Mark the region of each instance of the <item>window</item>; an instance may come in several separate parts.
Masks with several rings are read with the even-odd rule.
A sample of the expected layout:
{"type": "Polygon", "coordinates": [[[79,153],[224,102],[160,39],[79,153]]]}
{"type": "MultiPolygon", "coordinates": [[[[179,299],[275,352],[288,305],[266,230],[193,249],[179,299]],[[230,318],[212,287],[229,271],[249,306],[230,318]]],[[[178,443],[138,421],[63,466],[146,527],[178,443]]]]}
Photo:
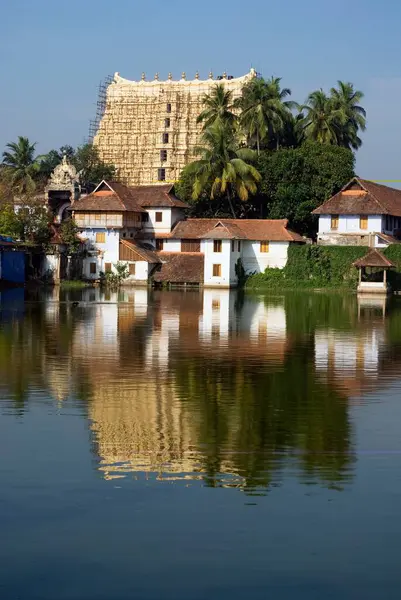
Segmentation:
{"type": "Polygon", "coordinates": [[[105,263],[105,273],[110,273],[112,271],[112,267],[111,263],[105,263]]]}
{"type": "Polygon", "coordinates": [[[91,262],[90,265],[90,274],[96,274],[97,270],[97,266],[95,262],[91,262]]]}
{"type": "Polygon", "coordinates": [[[162,141],[164,144],[168,144],[169,142],[169,133],[163,133],[162,136],[162,141]]]}
{"type": "Polygon", "coordinates": [[[126,238],[126,232],[123,232],[123,238],[126,238]]]}
{"type": "Polygon", "coordinates": [[[160,158],[161,162],[163,162],[167,161],[167,150],[163,149],[160,152],[160,158]]]}
{"type": "Polygon", "coordinates": [[[366,216],[360,216],[360,229],[363,230],[367,230],[368,228],[368,217],[366,216]]]}
{"type": "Polygon", "coordinates": [[[167,103],[166,110],[167,113],[171,113],[172,109],[172,107],[171,103],[167,103]]]}
{"type": "Polygon", "coordinates": [[[235,242],[236,241],[232,240],[231,245],[231,251],[234,252],[235,250],[235,242]]]}
{"type": "Polygon", "coordinates": [[[136,273],[136,264],[134,263],[130,263],[129,266],[129,274],[131,275],[135,275],[136,273]]]}
{"type": "Polygon", "coordinates": [[[237,250],[239,253],[241,249],[241,241],[238,241],[237,250]]]}
{"type": "Polygon", "coordinates": [[[170,118],[166,118],[165,121],[165,126],[166,128],[170,128],[171,122],[170,118]]]}
{"type": "Polygon", "coordinates": [[[134,236],[133,232],[130,233],[130,238],[133,238],[134,236]]]}
{"type": "Polygon", "coordinates": [[[103,232],[100,232],[96,233],[96,243],[102,244],[105,243],[106,239],[106,234],[103,232]]]}
{"type": "Polygon", "coordinates": [[[222,241],[220,240],[214,240],[213,246],[213,250],[215,253],[219,253],[222,252],[222,241]]]}
{"type": "Polygon", "coordinates": [[[339,225],[339,215],[331,215],[331,229],[333,230],[337,230],[339,225]]]}
{"type": "Polygon", "coordinates": [[[269,242],[267,241],[261,241],[260,244],[260,252],[263,253],[268,253],[269,251],[269,242]]]}
{"type": "Polygon", "coordinates": [[[156,239],[156,250],[159,251],[163,251],[164,245],[164,240],[162,239],[156,239]]]}
{"type": "Polygon", "coordinates": [[[156,212],[155,215],[155,222],[160,222],[158,223],[162,222],[163,218],[163,213],[161,212],[156,212]]]}
{"type": "Polygon", "coordinates": [[[221,275],[221,264],[213,264],[213,277],[220,277],[221,275]]]}
{"type": "Polygon", "coordinates": [[[148,222],[149,220],[149,214],[147,213],[143,213],[142,212],[141,217],[142,222],[148,222]]]}
{"type": "Polygon", "coordinates": [[[166,172],[165,168],[159,168],[158,171],[158,181],[165,181],[166,179],[166,172]]]}

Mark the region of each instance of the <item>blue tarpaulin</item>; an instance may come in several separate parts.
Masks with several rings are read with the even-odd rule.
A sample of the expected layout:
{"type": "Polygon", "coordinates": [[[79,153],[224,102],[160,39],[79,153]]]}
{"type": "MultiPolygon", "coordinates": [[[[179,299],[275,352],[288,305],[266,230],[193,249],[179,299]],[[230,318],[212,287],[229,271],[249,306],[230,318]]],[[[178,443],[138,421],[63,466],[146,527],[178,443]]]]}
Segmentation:
{"type": "Polygon", "coordinates": [[[0,242],[6,242],[10,243],[14,242],[13,238],[9,236],[0,235],[0,242]]]}
{"type": "Polygon", "coordinates": [[[25,256],[24,252],[18,251],[2,251],[0,247],[1,272],[1,280],[16,283],[25,283],[25,256]]]}

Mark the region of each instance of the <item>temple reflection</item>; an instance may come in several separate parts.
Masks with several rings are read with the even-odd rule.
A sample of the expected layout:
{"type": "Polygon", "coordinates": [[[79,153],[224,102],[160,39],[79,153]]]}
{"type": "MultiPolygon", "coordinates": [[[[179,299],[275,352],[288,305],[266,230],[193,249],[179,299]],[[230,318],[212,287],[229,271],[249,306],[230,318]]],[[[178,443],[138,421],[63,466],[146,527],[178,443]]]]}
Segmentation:
{"type": "Polygon", "coordinates": [[[107,479],[131,476],[175,480],[201,479],[206,485],[236,487],[251,493],[279,484],[290,462],[305,482],[344,486],[352,475],[354,462],[349,406],[363,402],[363,394],[389,384],[400,368],[401,310],[397,303],[388,303],[383,307],[351,297],[309,295],[272,298],[249,296],[227,290],[164,292],[138,288],[109,293],[96,288],[82,291],[46,290],[45,301],[27,303],[21,312],[14,299],[0,304],[0,392],[12,393],[17,411],[38,390],[45,390],[61,409],[76,406],[89,423],[90,439],[98,472],[107,479]]]}

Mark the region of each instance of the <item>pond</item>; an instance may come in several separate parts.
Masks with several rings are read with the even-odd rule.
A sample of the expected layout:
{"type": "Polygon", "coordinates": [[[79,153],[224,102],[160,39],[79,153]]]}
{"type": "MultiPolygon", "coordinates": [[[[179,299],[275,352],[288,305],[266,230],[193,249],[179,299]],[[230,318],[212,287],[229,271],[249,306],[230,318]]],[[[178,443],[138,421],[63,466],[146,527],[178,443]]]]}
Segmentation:
{"type": "Polygon", "coordinates": [[[348,599],[399,598],[401,526],[401,302],[395,298],[385,301],[340,294],[297,293],[273,296],[246,295],[227,290],[181,291],[153,291],[140,288],[106,293],[96,289],[29,292],[19,289],[0,292],[0,598],[45,600],[212,599],[348,599]]]}

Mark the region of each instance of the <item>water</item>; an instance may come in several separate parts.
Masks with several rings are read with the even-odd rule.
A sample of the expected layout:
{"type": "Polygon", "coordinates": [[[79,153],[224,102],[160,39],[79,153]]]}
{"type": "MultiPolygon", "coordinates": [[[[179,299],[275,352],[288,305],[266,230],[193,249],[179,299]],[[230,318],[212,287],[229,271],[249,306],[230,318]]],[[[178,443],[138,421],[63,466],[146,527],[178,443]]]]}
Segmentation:
{"type": "Polygon", "coordinates": [[[353,296],[293,293],[280,297],[246,296],[228,291],[182,292],[150,292],[141,289],[107,294],[92,290],[30,294],[16,289],[0,294],[0,597],[5,600],[206,599],[357,599],[399,599],[401,534],[401,303],[394,299],[387,303],[359,301],[353,296]]]}

